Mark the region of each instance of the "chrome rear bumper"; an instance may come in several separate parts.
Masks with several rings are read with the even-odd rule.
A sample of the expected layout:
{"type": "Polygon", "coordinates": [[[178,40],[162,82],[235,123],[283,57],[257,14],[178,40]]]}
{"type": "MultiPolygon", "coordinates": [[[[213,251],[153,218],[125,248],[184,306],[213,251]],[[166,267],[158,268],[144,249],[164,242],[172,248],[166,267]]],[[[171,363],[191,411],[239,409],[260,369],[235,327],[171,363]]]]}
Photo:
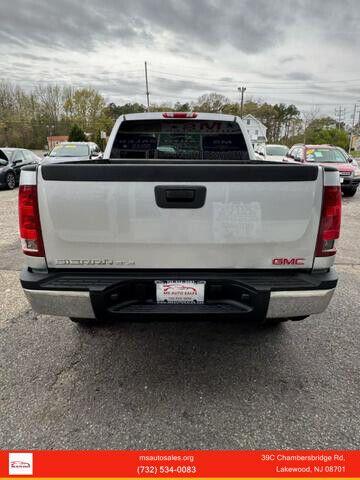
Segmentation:
{"type": "Polygon", "coordinates": [[[326,309],[334,293],[335,289],[331,289],[327,290],[316,290],[294,291],[289,291],[271,292],[269,305],[266,317],[269,318],[285,318],[298,317],[321,313],[326,309]]]}
{"type": "Polygon", "coordinates": [[[80,318],[95,318],[95,315],[92,306],[89,292],[63,291],[57,291],[35,290],[24,289],[24,292],[33,310],[40,314],[75,317],[80,318]]]}
{"type": "MultiPolygon", "coordinates": [[[[75,317],[82,318],[95,318],[95,314],[92,305],[89,292],[73,291],[53,291],[24,289],[25,294],[31,305],[34,311],[40,314],[75,317]]],[[[266,315],[267,318],[287,318],[298,317],[321,313],[326,309],[333,295],[335,289],[323,290],[287,291],[271,292],[270,299],[266,315]]]]}

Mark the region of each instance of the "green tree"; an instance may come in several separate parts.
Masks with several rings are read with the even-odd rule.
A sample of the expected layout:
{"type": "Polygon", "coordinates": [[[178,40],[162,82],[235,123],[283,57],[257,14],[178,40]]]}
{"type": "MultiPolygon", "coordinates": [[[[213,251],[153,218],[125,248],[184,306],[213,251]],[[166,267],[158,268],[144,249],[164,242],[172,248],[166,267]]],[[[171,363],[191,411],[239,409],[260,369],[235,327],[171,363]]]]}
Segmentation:
{"type": "MultiPolygon", "coordinates": [[[[229,103],[223,106],[222,111],[222,113],[226,114],[237,115],[235,116],[240,116],[241,111],[240,104],[235,102],[236,103],[229,103]]],[[[244,111],[245,113],[245,108],[244,111]]]]}
{"type": "Polygon", "coordinates": [[[103,97],[94,89],[81,88],[76,90],[68,89],[66,93],[66,97],[64,103],[64,109],[65,115],[71,122],[79,125],[84,131],[95,134],[98,128],[102,128],[106,126],[105,101],[103,97]]]}
{"type": "Polygon", "coordinates": [[[75,124],[74,124],[71,129],[69,133],[69,141],[75,141],[73,142],[80,141],[87,141],[87,138],[84,132],[79,125],[75,124]]]}
{"type": "Polygon", "coordinates": [[[163,112],[174,111],[174,106],[170,104],[166,103],[162,103],[160,104],[151,104],[149,110],[151,112],[163,112]]]}
{"type": "Polygon", "coordinates": [[[112,119],[115,120],[121,115],[132,113],[142,113],[146,111],[146,107],[142,104],[136,102],[134,103],[129,103],[122,105],[117,105],[114,103],[110,103],[105,107],[104,111],[105,115],[106,115],[112,119]]]}
{"type": "MultiPolygon", "coordinates": [[[[28,148],[42,148],[46,142],[46,136],[50,134],[63,135],[68,133],[75,124],[83,132],[91,133],[91,138],[96,139],[99,131],[110,132],[116,118],[124,114],[145,112],[147,107],[137,102],[120,105],[113,103],[106,105],[103,96],[93,88],[76,89],[72,87],[48,86],[39,86],[30,91],[26,91],[14,84],[0,80],[0,144],[28,148]]],[[[295,105],[271,104],[247,98],[244,104],[244,116],[251,113],[267,127],[268,142],[281,141],[289,145],[301,141],[321,143],[326,142],[347,147],[348,139],[343,125],[336,129],[336,121],[330,117],[319,118],[319,112],[316,108],[311,112],[303,113],[303,121],[300,117],[300,113],[295,105]]],[[[220,112],[240,116],[240,104],[229,100],[226,96],[214,92],[200,96],[198,101],[190,103],[177,102],[173,104],[163,103],[151,105],[150,111],[183,111],[220,112]]],[[[85,139],[84,136],[76,134],[76,138],[85,139]]]]}
{"type": "Polygon", "coordinates": [[[213,92],[214,93],[205,94],[199,97],[197,101],[192,106],[194,111],[205,112],[222,112],[226,105],[230,103],[230,100],[226,96],[213,92]]]}
{"type": "Polygon", "coordinates": [[[101,138],[101,132],[99,129],[96,134],[95,140],[94,140],[95,142],[100,148],[103,151],[105,147],[105,142],[103,138],[101,138]]]}
{"type": "Polygon", "coordinates": [[[328,128],[326,129],[317,129],[315,130],[307,129],[306,138],[307,143],[312,144],[329,144],[338,146],[347,149],[349,145],[349,140],[348,135],[343,129],[335,128],[328,128]]]}
{"type": "Polygon", "coordinates": [[[322,117],[313,119],[313,120],[308,123],[307,127],[309,130],[318,131],[323,129],[327,129],[336,128],[336,120],[328,116],[324,117],[322,117]]]}
{"type": "Polygon", "coordinates": [[[188,103],[182,103],[178,101],[178,102],[175,103],[174,107],[174,111],[179,112],[188,112],[192,110],[191,107],[192,106],[188,103]]]}
{"type": "Polygon", "coordinates": [[[336,126],[336,120],[329,116],[313,118],[307,123],[304,136],[306,143],[311,144],[331,144],[339,146],[343,148],[348,148],[349,142],[348,134],[346,132],[342,127],[338,128],[336,126]]]}

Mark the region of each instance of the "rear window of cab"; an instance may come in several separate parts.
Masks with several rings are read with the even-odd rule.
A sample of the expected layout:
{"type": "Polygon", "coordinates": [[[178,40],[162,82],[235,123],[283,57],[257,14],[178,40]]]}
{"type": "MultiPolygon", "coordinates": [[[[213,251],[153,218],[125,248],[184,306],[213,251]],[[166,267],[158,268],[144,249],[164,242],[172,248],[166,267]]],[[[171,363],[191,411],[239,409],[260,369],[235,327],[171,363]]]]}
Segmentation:
{"type": "Polygon", "coordinates": [[[123,121],[116,135],[111,153],[110,158],[159,159],[188,159],[245,160],[250,159],[245,139],[239,126],[236,122],[228,121],[155,119],[155,120],[123,121]]]}

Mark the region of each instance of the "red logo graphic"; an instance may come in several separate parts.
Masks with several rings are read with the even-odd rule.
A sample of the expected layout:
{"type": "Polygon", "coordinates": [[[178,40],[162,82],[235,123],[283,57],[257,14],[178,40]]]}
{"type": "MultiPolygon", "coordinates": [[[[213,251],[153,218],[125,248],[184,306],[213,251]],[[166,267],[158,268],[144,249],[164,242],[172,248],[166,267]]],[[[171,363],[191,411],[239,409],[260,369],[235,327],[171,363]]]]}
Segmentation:
{"type": "Polygon", "coordinates": [[[305,261],[305,259],[303,258],[275,258],[272,260],[272,264],[275,265],[279,266],[283,265],[304,265],[305,261]]]}
{"type": "Polygon", "coordinates": [[[11,461],[10,464],[11,468],[30,468],[30,464],[28,462],[18,461],[11,461]]]}
{"type": "Polygon", "coordinates": [[[164,294],[168,294],[173,293],[177,291],[179,292],[181,291],[185,291],[189,293],[196,294],[197,294],[197,290],[196,288],[184,285],[170,284],[163,286],[163,290],[164,294]]]}

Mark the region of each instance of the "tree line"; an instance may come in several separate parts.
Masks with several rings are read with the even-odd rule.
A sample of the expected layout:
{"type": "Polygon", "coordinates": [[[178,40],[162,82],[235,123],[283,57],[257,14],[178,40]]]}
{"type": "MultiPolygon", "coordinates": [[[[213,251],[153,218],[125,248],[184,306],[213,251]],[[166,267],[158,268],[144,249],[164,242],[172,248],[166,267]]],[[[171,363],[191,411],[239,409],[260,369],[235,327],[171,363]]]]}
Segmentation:
{"type": "MultiPolygon", "coordinates": [[[[88,138],[98,143],[103,147],[100,132],[104,131],[109,134],[116,118],[121,114],[145,112],[147,107],[140,103],[128,103],[121,105],[106,102],[105,98],[94,88],[75,88],[66,86],[38,85],[29,92],[12,83],[0,81],[0,146],[13,146],[34,149],[43,149],[46,144],[46,137],[52,135],[71,135],[72,139],[88,138]]],[[[332,117],[321,117],[316,111],[311,115],[304,118],[296,105],[274,104],[259,101],[247,100],[243,107],[243,115],[252,114],[267,127],[267,142],[272,143],[283,143],[289,146],[297,142],[318,143],[331,143],[347,148],[349,140],[343,124],[338,126],[332,117]]],[[[218,93],[210,93],[201,96],[194,102],[184,103],[178,102],[174,103],[151,104],[149,111],[183,111],[218,112],[240,116],[241,112],[240,104],[218,93]]]]}
{"type": "Polygon", "coordinates": [[[94,89],[90,88],[75,89],[71,87],[49,86],[38,86],[29,92],[16,85],[2,81],[0,85],[0,145],[13,146],[36,149],[43,149],[46,143],[47,136],[54,135],[68,135],[74,125],[86,132],[93,141],[101,130],[110,130],[113,121],[106,113],[106,105],[104,97],[94,89]]]}

